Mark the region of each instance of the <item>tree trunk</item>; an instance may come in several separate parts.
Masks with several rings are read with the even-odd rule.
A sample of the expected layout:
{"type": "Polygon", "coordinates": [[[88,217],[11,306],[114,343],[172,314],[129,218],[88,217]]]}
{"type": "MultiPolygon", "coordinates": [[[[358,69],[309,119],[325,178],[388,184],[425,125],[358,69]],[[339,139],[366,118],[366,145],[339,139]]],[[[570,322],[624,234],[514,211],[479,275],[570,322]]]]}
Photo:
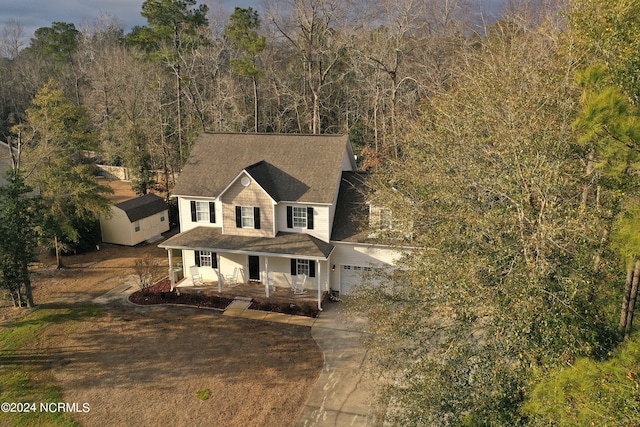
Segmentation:
{"type": "Polygon", "coordinates": [[[61,269],[65,267],[61,259],[60,249],[59,240],[57,236],[54,236],[54,244],[56,257],[56,261],[57,269],[61,269]]]}
{"type": "Polygon", "coordinates": [[[182,113],[182,88],[181,73],[180,54],[179,56],[180,47],[179,29],[177,23],[174,26],[174,44],[176,56],[176,65],[175,72],[176,76],[177,106],[177,134],[178,142],[180,167],[182,167],[184,158],[183,147],[182,113]]]}
{"type": "Polygon", "coordinates": [[[12,301],[14,305],[14,307],[20,307],[20,302],[18,290],[13,290],[10,292],[12,299],[12,301]]]}
{"type": "Polygon", "coordinates": [[[183,140],[182,117],[182,89],[180,72],[178,63],[178,71],[176,76],[177,94],[177,131],[179,150],[179,156],[180,166],[182,166],[184,157],[183,148],[183,140]]]}
{"type": "Polygon", "coordinates": [[[634,268],[630,265],[628,268],[621,308],[620,315],[620,320],[618,330],[619,338],[621,341],[624,339],[627,317],[627,312],[628,312],[632,283],[634,276],[634,268]]]}
{"type": "Polygon", "coordinates": [[[22,287],[18,286],[16,289],[15,294],[16,294],[15,301],[16,307],[20,307],[20,309],[23,305],[22,304],[22,297],[20,288],[22,287]]]}
{"type": "Polygon", "coordinates": [[[635,266],[632,283],[627,314],[625,330],[625,339],[628,339],[631,333],[632,326],[635,306],[638,289],[638,283],[640,280],[640,260],[637,260],[635,266]]]}
{"type": "Polygon", "coordinates": [[[33,295],[31,285],[31,283],[28,271],[26,271],[24,280],[25,294],[27,307],[31,308],[34,307],[33,295]]]}
{"type": "Polygon", "coordinates": [[[254,132],[257,133],[259,132],[259,127],[258,123],[259,123],[258,115],[259,113],[258,96],[257,81],[255,77],[251,80],[253,80],[254,102],[254,132]]]}

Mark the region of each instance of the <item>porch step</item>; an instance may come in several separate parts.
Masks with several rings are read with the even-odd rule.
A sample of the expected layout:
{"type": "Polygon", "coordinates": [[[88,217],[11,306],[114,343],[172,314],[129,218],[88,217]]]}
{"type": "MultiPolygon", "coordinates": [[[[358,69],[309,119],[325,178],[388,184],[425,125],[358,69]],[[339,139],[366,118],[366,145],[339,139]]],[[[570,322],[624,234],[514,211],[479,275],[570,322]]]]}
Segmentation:
{"type": "Polygon", "coordinates": [[[241,299],[236,297],[234,301],[227,307],[223,314],[231,316],[237,316],[249,308],[251,304],[251,300],[241,299]]]}
{"type": "Polygon", "coordinates": [[[234,299],[234,300],[245,301],[251,302],[253,299],[251,297],[237,296],[234,299]]]}

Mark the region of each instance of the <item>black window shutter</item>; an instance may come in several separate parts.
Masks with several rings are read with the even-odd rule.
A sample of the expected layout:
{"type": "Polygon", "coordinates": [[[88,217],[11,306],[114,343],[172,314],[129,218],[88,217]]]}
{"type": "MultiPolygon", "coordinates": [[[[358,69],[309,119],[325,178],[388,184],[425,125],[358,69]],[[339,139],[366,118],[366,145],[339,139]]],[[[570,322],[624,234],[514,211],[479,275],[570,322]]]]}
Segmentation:
{"type": "Polygon", "coordinates": [[[315,277],[316,273],[316,262],[310,260],[309,263],[309,276],[311,277],[315,277]]]}
{"type": "Polygon", "coordinates": [[[314,211],[313,207],[308,207],[307,210],[307,229],[314,229],[314,211]]]}
{"type": "Polygon", "coordinates": [[[297,275],[297,260],[295,259],[291,259],[291,275],[297,275]]]}
{"type": "Polygon", "coordinates": [[[216,222],[215,211],[215,203],[213,202],[209,202],[209,209],[210,223],[214,223],[216,222]]]}
{"type": "Polygon", "coordinates": [[[240,206],[236,206],[235,208],[236,216],[236,226],[237,228],[241,228],[242,226],[242,219],[241,208],[240,206]]]}
{"type": "Polygon", "coordinates": [[[200,251],[195,251],[195,262],[196,266],[200,267],[201,262],[200,261],[200,251]]]}
{"type": "Polygon", "coordinates": [[[254,228],[256,229],[260,229],[260,208],[258,207],[254,207],[254,228]]]}
{"type": "Polygon", "coordinates": [[[212,268],[218,268],[218,265],[217,254],[212,252],[211,254],[212,258],[212,268]]]}
{"type": "Polygon", "coordinates": [[[191,218],[192,222],[196,222],[197,220],[196,206],[196,202],[195,201],[191,201],[190,203],[191,211],[191,218]]]}
{"type": "Polygon", "coordinates": [[[287,206],[287,228],[293,228],[293,209],[291,206],[287,206]]]}

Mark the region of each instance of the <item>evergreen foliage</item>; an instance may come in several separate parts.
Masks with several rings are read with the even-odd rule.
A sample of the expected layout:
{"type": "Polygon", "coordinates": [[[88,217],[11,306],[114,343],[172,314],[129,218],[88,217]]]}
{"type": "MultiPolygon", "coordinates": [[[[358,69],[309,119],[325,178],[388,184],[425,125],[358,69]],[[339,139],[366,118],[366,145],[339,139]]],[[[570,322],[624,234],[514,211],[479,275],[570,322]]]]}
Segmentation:
{"type": "Polygon", "coordinates": [[[34,303],[31,288],[29,265],[37,260],[36,255],[38,228],[40,224],[40,205],[31,188],[26,185],[20,173],[12,170],[7,173],[7,179],[8,183],[0,188],[0,286],[10,297],[15,307],[32,307],[34,303]]]}
{"type": "Polygon", "coordinates": [[[597,425],[616,426],[638,425],[640,421],[640,385],[639,381],[640,367],[640,340],[635,336],[624,344],[610,357],[603,361],[590,358],[578,358],[572,366],[560,367],[545,375],[533,389],[524,407],[524,412],[532,416],[532,424],[538,425],[577,426],[597,425]]]}
{"type": "Polygon", "coordinates": [[[92,167],[88,164],[83,163],[84,151],[94,149],[96,143],[86,111],[81,107],[73,106],[56,86],[54,81],[50,81],[38,93],[33,102],[33,107],[27,111],[27,118],[24,124],[20,125],[22,132],[30,134],[29,143],[24,149],[24,167],[28,182],[31,182],[42,198],[46,206],[41,236],[56,250],[58,268],[63,266],[59,252],[70,248],[64,246],[64,241],[79,242],[80,236],[78,225],[96,220],[99,214],[108,212],[109,202],[104,195],[113,190],[98,183],[94,177],[92,167]]]}

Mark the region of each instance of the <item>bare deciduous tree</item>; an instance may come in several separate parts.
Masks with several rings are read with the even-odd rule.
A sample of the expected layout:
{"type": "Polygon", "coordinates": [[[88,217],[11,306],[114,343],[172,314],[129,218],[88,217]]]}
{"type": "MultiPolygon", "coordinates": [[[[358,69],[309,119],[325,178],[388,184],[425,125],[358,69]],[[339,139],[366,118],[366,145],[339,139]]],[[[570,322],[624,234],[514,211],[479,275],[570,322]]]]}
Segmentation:
{"type": "Polygon", "coordinates": [[[134,261],[134,270],[140,289],[144,294],[148,293],[150,287],[154,284],[154,280],[156,279],[160,269],[159,260],[148,253],[134,261]]]}

